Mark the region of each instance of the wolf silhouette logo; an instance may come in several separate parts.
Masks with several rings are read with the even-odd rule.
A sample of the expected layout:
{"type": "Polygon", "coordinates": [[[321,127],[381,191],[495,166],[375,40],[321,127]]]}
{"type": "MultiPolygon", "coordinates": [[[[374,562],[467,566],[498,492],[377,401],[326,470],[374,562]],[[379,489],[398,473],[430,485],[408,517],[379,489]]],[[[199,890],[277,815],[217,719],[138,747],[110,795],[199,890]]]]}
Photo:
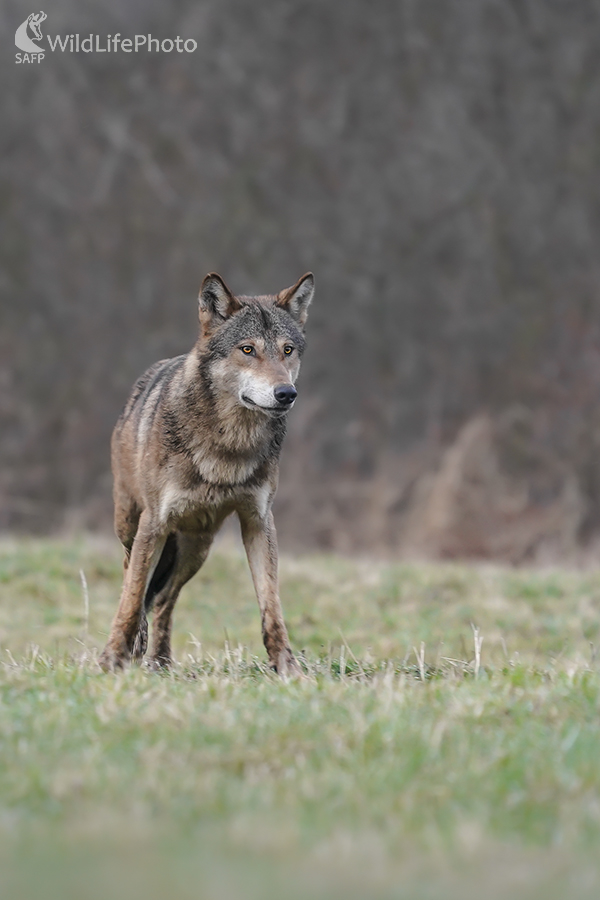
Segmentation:
{"type": "Polygon", "coordinates": [[[25,22],[20,25],[15,34],[15,45],[23,52],[29,54],[35,54],[44,53],[43,49],[33,42],[43,40],[40,25],[48,17],[42,10],[38,13],[33,13],[29,15],[25,22]]]}

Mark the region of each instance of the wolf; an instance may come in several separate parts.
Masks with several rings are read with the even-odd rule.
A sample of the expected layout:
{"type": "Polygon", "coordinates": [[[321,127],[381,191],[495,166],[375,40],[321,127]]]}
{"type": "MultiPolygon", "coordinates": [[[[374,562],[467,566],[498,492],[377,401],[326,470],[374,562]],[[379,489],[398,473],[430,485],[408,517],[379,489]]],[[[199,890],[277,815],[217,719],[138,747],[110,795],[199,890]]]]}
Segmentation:
{"type": "Polygon", "coordinates": [[[202,567],[217,532],[229,514],[237,514],[261,615],[263,640],[271,667],[282,676],[302,674],[291,650],[279,596],[277,540],[271,508],[277,487],[279,458],[286,429],[286,418],[297,398],[296,382],[304,349],[307,312],[314,295],[314,276],[308,272],[294,285],[272,296],[234,296],[218,273],[210,273],[203,281],[199,296],[199,337],[190,353],[156,363],[137,381],[114,430],[111,443],[115,531],[124,548],[124,578],[120,600],[99,666],[112,672],[145,655],[148,643],[147,613],[154,611],[149,665],[157,668],[170,667],[172,615],[181,588],[202,567]]]}

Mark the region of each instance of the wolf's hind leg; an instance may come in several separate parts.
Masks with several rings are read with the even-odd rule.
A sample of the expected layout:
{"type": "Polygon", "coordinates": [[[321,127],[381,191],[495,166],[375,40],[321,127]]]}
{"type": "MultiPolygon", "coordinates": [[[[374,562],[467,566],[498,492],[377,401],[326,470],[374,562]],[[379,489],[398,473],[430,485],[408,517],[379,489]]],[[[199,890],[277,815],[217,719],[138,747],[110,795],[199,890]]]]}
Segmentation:
{"type": "Polygon", "coordinates": [[[141,512],[140,508],[130,495],[122,490],[115,490],[115,497],[114,526],[115,533],[123,546],[125,552],[124,569],[127,569],[133,544],[138,528],[141,512]]]}
{"type": "Polygon", "coordinates": [[[133,647],[131,653],[131,659],[135,661],[140,661],[144,656],[146,652],[148,644],[148,621],[145,612],[142,610],[139,627],[133,643],[133,647]]]}
{"type": "MultiPolygon", "coordinates": [[[[170,533],[167,538],[159,560],[154,571],[144,598],[144,607],[141,613],[139,628],[134,643],[132,653],[132,659],[138,661],[142,659],[146,652],[148,644],[148,623],[147,614],[152,607],[156,596],[160,593],[170,579],[176,563],[177,551],[176,533],[170,533]]],[[[125,564],[126,569],[128,556],[126,555],[125,564]]]]}
{"type": "MultiPolygon", "coordinates": [[[[146,653],[148,642],[148,623],[147,614],[152,607],[155,598],[165,586],[172,574],[176,561],[176,555],[177,545],[175,533],[170,533],[167,538],[158,562],[155,568],[144,598],[144,604],[140,616],[139,628],[135,638],[131,655],[132,660],[140,661],[146,653]]],[[[126,571],[129,557],[126,549],[124,567],[126,571]]]]}
{"type": "MultiPolygon", "coordinates": [[[[159,589],[149,600],[153,607],[154,613],[152,628],[152,643],[149,662],[154,668],[168,668],[172,663],[171,646],[172,613],[182,587],[193,577],[203,564],[208,554],[213,538],[212,534],[197,534],[178,532],[170,537],[175,539],[173,563],[165,579],[158,585],[159,589]]],[[[167,552],[168,542],[163,552],[167,552]]]]}

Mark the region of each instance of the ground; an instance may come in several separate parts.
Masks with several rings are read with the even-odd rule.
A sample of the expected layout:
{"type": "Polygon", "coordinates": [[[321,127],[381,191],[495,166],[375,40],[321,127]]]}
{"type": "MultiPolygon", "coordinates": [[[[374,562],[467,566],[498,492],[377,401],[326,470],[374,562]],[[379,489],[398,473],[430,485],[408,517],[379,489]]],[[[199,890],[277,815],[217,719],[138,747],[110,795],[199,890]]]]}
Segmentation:
{"type": "Polygon", "coordinates": [[[282,596],[291,638],[307,672],[304,681],[281,682],[266,667],[252,585],[243,556],[235,545],[222,545],[183,593],[175,613],[175,671],[162,675],[135,668],[117,676],[101,674],[96,664],[117,601],[122,563],[115,540],[88,538],[52,540],[6,539],[0,544],[0,895],[6,900],[37,897],[79,900],[114,898],[324,898],[597,898],[600,893],[600,676],[596,650],[600,637],[600,572],[553,569],[533,571],[462,565],[390,564],[325,557],[283,559],[282,596]]]}

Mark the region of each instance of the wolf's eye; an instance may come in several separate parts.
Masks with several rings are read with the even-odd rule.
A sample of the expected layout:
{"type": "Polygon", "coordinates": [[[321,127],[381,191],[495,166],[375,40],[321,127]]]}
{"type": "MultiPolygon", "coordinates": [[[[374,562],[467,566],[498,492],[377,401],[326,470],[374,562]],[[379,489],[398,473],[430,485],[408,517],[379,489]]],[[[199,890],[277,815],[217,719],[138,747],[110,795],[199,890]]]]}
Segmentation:
{"type": "Polygon", "coordinates": [[[245,345],[240,348],[244,354],[249,355],[250,355],[254,352],[254,348],[250,345],[245,345]]]}
{"type": "Polygon", "coordinates": [[[293,346],[289,346],[289,345],[284,347],[284,354],[288,356],[293,352],[294,348],[293,346]]]}

